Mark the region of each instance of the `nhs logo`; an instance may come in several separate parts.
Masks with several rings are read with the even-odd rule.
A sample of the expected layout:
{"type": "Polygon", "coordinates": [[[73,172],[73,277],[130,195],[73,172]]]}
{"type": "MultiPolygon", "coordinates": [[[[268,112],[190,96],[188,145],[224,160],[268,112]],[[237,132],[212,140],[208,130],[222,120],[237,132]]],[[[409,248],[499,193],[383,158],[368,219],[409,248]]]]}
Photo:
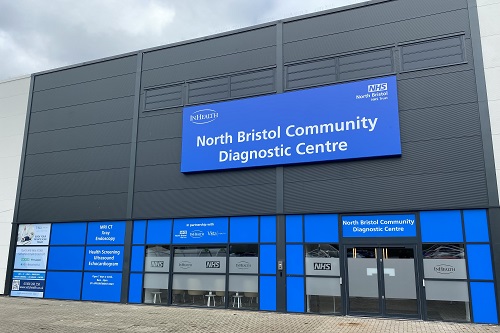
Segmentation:
{"type": "Polygon", "coordinates": [[[313,265],[313,269],[316,270],[332,270],[331,263],[323,263],[315,262],[313,265]]]}
{"type": "Polygon", "coordinates": [[[387,91],[388,87],[388,84],[386,83],[379,83],[381,84],[376,84],[368,85],[368,92],[372,92],[387,91]]]}

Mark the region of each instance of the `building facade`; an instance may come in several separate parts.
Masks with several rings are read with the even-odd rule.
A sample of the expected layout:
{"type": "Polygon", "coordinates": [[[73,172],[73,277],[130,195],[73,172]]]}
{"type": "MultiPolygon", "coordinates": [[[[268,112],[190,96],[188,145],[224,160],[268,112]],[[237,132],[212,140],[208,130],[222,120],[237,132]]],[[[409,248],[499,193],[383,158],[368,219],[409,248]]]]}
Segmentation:
{"type": "Polygon", "coordinates": [[[219,307],[273,311],[388,316],[498,324],[498,274],[500,266],[498,183],[496,175],[497,107],[498,30],[493,23],[498,4],[463,0],[388,0],[368,2],[217,35],[32,75],[10,249],[6,288],[12,296],[133,303],[219,307]]]}

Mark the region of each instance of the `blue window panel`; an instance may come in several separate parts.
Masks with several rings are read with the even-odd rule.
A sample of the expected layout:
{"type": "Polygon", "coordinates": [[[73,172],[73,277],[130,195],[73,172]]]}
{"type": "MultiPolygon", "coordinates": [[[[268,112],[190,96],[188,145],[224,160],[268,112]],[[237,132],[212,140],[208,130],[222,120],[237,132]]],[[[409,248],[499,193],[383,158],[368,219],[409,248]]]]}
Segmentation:
{"type": "Polygon", "coordinates": [[[44,298],[62,299],[69,300],[80,300],[80,294],[82,283],[82,272],[53,272],[49,271],[47,274],[44,298]]]}
{"type": "Polygon", "coordinates": [[[338,214],[321,214],[319,215],[305,215],[304,220],[305,238],[305,242],[330,243],[334,243],[338,242],[338,214]]]}
{"type": "Polygon", "coordinates": [[[84,275],[82,291],[82,300],[111,302],[120,302],[122,275],[121,273],[93,272],[85,272],[84,275]]]}
{"type": "Polygon", "coordinates": [[[475,323],[498,324],[497,310],[496,303],[495,294],[495,290],[493,282],[471,282],[470,287],[472,302],[472,306],[473,318],[475,323]]]}
{"type": "Polygon", "coordinates": [[[138,221],[134,221],[133,228],[133,236],[132,243],[135,244],[145,244],[146,228],[146,222],[145,220],[142,220],[138,221]]]}
{"type": "Polygon", "coordinates": [[[260,242],[264,242],[275,243],[276,241],[276,217],[274,216],[261,216],[260,219],[260,242]]]}
{"type": "Polygon", "coordinates": [[[260,276],[260,281],[259,302],[260,310],[272,311],[276,311],[276,276],[260,276]]]}
{"type": "Polygon", "coordinates": [[[248,217],[238,217],[230,218],[230,243],[254,243],[258,242],[258,216],[250,216],[248,217]]]}
{"type": "Polygon", "coordinates": [[[84,269],[87,271],[121,271],[123,264],[123,258],[124,246],[87,246],[86,248],[85,265],[84,269]]]}
{"type": "Polygon", "coordinates": [[[493,280],[492,265],[490,246],[487,244],[468,244],[467,247],[467,259],[470,279],[487,280],[493,280]]]}
{"type": "Polygon", "coordinates": [[[186,219],[176,219],[174,222],[173,235],[172,239],[174,244],[207,244],[228,243],[228,217],[222,218],[208,218],[186,219]]]}
{"type": "Polygon", "coordinates": [[[103,244],[108,245],[119,245],[124,244],[126,223],[125,221],[108,221],[106,222],[89,222],[88,227],[87,244],[99,245],[103,244]]]}
{"type": "Polygon", "coordinates": [[[81,271],[83,270],[84,248],[83,246],[50,246],[48,265],[48,270],[74,270],[81,271]]]}
{"type": "Polygon", "coordinates": [[[260,260],[260,273],[263,274],[276,274],[276,264],[277,266],[276,257],[276,245],[260,245],[259,262],[260,260]]]}
{"type": "Polygon", "coordinates": [[[287,277],[287,312],[305,312],[305,302],[304,297],[305,293],[304,288],[304,277],[287,277]]]}
{"type": "Polygon", "coordinates": [[[480,210],[467,210],[463,211],[465,229],[466,239],[467,242],[489,242],[488,224],[487,219],[487,215],[486,210],[482,209],[480,210]]]}
{"type": "Polygon", "coordinates": [[[286,245],[286,274],[303,275],[304,273],[304,251],[302,245],[286,245]]]}
{"type": "Polygon", "coordinates": [[[131,260],[131,271],[143,272],[144,267],[145,246],[134,246],[132,247],[131,260]]]}
{"type": "Polygon", "coordinates": [[[131,273],[133,274],[130,274],[129,286],[128,303],[142,303],[142,292],[143,278],[143,274],[131,273]]]}
{"type": "Polygon", "coordinates": [[[286,216],[286,242],[303,242],[302,229],[302,216],[300,215],[288,215],[290,216],[286,216]]]}
{"type": "Polygon", "coordinates": [[[85,245],[87,223],[53,223],[52,228],[50,244],[53,245],[85,245]]]}
{"type": "Polygon", "coordinates": [[[421,212],[420,215],[421,232],[422,242],[463,242],[461,215],[460,211],[431,211],[427,212],[421,212]]]}
{"type": "Polygon", "coordinates": [[[171,239],[172,219],[167,220],[149,220],[147,225],[147,229],[146,244],[171,244],[171,239]]]}

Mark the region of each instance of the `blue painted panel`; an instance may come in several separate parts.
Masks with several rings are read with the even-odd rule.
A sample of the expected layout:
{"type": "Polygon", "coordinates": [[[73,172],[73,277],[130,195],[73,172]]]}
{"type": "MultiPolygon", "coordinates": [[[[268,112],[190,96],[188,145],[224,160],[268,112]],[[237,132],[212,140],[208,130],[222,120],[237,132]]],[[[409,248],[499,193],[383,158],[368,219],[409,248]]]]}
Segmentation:
{"type": "Polygon", "coordinates": [[[133,271],[142,272],[144,269],[145,246],[134,246],[132,247],[131,260],[131,271],[133,271]]]}
{"type": "Polygon", "coordinates": [[[92,244],[99,245],[97,244],[115,245],[124,244],[126,221],[120,221],[118,222],[90,222],[88,225],[88,229],[87,244],[92,244]]]}
{"type": "Polygon", "coordinates": [[[260,245],[259,261],[260,263],[260,274],[276,274],[276,267],[277,263],[276,258],[276,245],[260,245]]]}
{"type": "Polygon", "coordinates": [[[303,242],[302,216],[303,215],[290,215],[286,216],[286,242],[303,242]]]}
{"type": "Polygon", "coordinates": [[[274,216],[261,216],[260,219],[260,242],[264,242],[275,243],[276,241],[276,217],[274,216]]]}
{"type": "Polygon", "coordinates": [[[272,311],[276,311],[276,276],[260,276],[259,295],[259,301],[260,310],[272,311]]]}
{"type": "Polygon", "coordinates": [[[192,106],[183,108],[183,116],[181,172],[189,172],[324,161],[380,156],[401,155],[396,76],[385,77],[283,93],[209,104],[192,106]]]}
{"type": "Polygon", "coordinates": [[[498,324],[497,309],[496,304],[494,282],[471,282],[470,286],[472,301],[472,306],[473,318],[475,323],[498,324]]]}
{"type": "Polygon", "coordinates": [[[121,271],[123,264],[123,254],[124,246],[103,246],[99,247],[95,246],[86,247],[85,268],[86,271],[121,271]]]}
{"type": "Polygon", "coordinates": [[[92,272],[91,272],[85,272],[84,275],[82,291],[82,300],[113,302],[120,302],[122,275],[121,273],[92,272]]]}
{"type": "Polygon", "coordinates": [[[330,243],[338,243],[338,214],[319,214],[317,215],[305,215],[304,220],[305,238],[305,242],[330,243]]]}
{"type": "Polygon", "coordinates": [[[172,219],[166,220],[149,220],[147,226],[147,235],[146,244],[171,244],[171,237],[172,219]]]}
{"type": "Polygon", "coordinates": [[[416,218],[414,214],[404,214],[402,215],[381,215],[359,216],[342,216],[342,229],[343,237],[369,238],[374,237],[416,237],[416,218]]]}
{"type": "Polygon", "coordinates": [[[87,223],[53,223],[50,244],[53,245],[85,245],[87,223]]]}
{"type": "Polygon", "coordinates": [[[470,279],[489,280],[493,280],[492,265],[490,246],[487,244],[470,244],[466,246],[467,248],[467,259],[470,279]]]}
{"type": "Polygon", "coordinates": [[[140,220],[138,221],[134,221],[133,230],[133,236],[132,243],[135,244],[145,244],[146,228],[146,221],[144,220],[140,220]]]}
{"type": "Polygon", "coordinates": [[[302,245],[286,245],[286,274],[303,275],[304,273],[304,251],[302,245]]]}
{"type": "Polygon", "coordinates": [[[48,265],[48,270],[74,270],[81,271],[83,270],[84,248],[83,246],[50,246],[48,265]]]}
{"type": "Polygon", "coordinates": [[[287,277],[287,312],[305,312],[305,302],[304,298],[305,293],[304,286],[304,277],[287,277]]]}
{"type": "Polygon", "coordinates": [[[143,278],[143,274],[132,273],[131,275],[130,273],[129,288],[128,303],[142,303],[142,292],[143,278]]]}
{"type": "Polygon", "coordinates": [[[228,243],[228,218],[199,218],[197,219],[183,219],[175,220],[174,222],[173,243],[178,244],[201,244],[228,243]]]}
{"type": "Polygon", "coordinates": [[[253,243],[258,242],[258,216],[250,216],[248,217],[234,217],[230,218],[230,243],[253,243]]]}
{"type": "Polygon", "coordinates": [[[461,215],[460,211],[456,210],[454,211],[436,211],[420,212],[420,219],[422,242],[463,242],[461,215]]]}
{"type": "Polygon", "coordinates": [[[465,210],[463,211],[466,240],[468,242],[489,242],[488,224],[487,219],[487,214],[485,209],[478,210],[465,210]]]}
{"type": "Polygon", "coordinates": [[[44,298],[62,299],[71,300],[80,300],[80,293],[82,282],[82,272],[54,272],[48,271],[47,275],[45,293],[44,298]]]}

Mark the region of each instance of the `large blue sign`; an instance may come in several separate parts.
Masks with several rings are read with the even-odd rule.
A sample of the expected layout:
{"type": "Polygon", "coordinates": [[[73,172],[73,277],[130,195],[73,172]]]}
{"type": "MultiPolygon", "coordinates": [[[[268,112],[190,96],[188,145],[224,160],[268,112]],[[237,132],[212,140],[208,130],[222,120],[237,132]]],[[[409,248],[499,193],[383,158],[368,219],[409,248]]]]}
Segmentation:
{"type": "Polygon", "coordinates": [[[227,243],[228,239],[228,218],[200,218],[198,219],[184,219],[174,220],[174,228],[173,243],[178,244],[192,244],[215,243],[227,243]]]}
{"type": "Polygon", "coordinates": [[[82,292],[82,300],[113,302],[119,302],[120,300],[122,273],[108,273],[86,272],[84,274],[82,292]]]}
{"type": "Polygon", "coordinates": [[[406,214],[402,215],[383,215],[361,216],[342,216],[342,227],[343,237],[360,237],[364,238],[375,237],[416,237],[416,219],[414,214],[406,214]]]}
{"type": "Polygon", "coordinates": [[[85,271],[121,271],[123,264],[123,254],[124,246],[104,246],[100,247],[94,246],[86,246],[85,267],[85,271]]]}
{"type": "Polygon", "coordinates": [[[300,163],[396,155],[401,155],[396,76],[380,78],[284,93],[183,108],[183,121],[181,172],[188,172],[300,163]]]}

